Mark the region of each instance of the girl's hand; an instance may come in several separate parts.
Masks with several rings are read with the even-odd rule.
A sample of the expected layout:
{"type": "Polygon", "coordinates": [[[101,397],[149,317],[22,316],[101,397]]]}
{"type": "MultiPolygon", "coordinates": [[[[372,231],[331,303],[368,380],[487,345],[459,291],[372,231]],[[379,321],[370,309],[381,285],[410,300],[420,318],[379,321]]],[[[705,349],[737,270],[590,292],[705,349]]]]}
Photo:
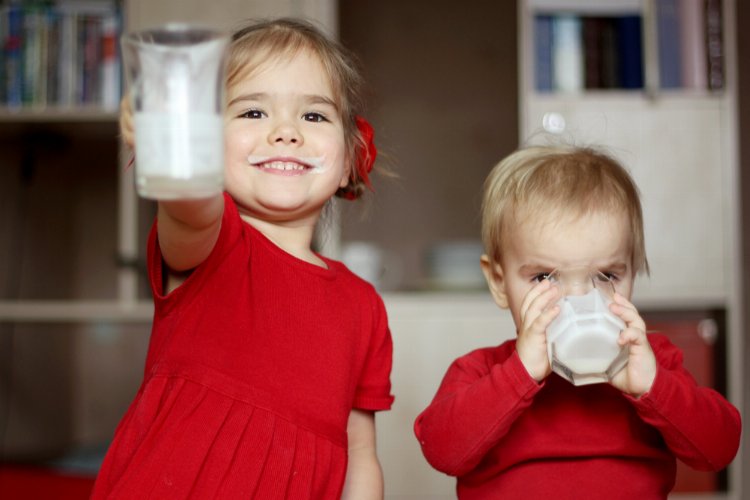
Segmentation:
{"type": "Polygon", "coordinates": [[[134,130],[133,115],[129,97],[126,95],[121,99],[120,108],[120,118],[119,122],[120,130],[123,140],[131,149],[134,148],[135,141],[134,134],[134,130]]]}
{"type": "Polygon", "coordinates": [[[555,304],[559,297],[559,289],[545,279],[533,287],[523,300],[520,311],[520,326],[516,346],[519,357],[530,376],[540,383],[552,372],[548,357],[546,330],[550,323],[559,313],[559,307],[555,304]]]}
{"type": "Polygon", "coordinates": [[[657,368],[655,356],[647,339],[645,323],[634,306],[619,293],[615,293],[613,302],[610,306],[610,310],[625,322],[626,327],[620,334],[618,341],[620,346],[629,345],[629,355],[627,365],[613,377],[611,384],[619,390],[637,398],[649,391],[653,385],[657,368]]]}

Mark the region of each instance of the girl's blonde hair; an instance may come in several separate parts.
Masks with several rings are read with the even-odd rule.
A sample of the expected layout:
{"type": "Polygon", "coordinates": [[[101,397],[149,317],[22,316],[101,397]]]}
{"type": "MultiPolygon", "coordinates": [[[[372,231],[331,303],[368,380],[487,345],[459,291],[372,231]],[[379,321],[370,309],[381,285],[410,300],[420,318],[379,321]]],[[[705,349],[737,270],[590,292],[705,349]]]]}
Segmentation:
{"type": "Polygon", "coordinates": [[[350,167],[350,183],[344,188],[338,189],[337,196],[349,198],[357,198],[363,193],[365,186],[357,170],[357,159],[360,151],[367,151],[363,138],[356,125],[356,116],[363,114],[363,81],[354,58],[343,46],[330,39],[309,22],[290,18],[281,18],[267,21],[255,22],[234,32],[228,60],[227,73],[227,86],[231,86],[250,75],[259,67],[273,57],[279,58],[292,57],[303,51],[309,51],[318,57],[328,75],[334,95],[334,99],[343,122],[347,157],[350,167]]]}
{"type": "Polygon", "coordinates": [[[625,168],[607,153],[587,147],[551,146],[533,146],[520,149],[508,156],[493,168],[485,182],[482,206],[482,237],[486,253],[492,262],[499,263],[503,249],[514,225],[521,223],[521,217],[552,216],[556,215],[578,217],[594,211],[607,211],[626,214],[630,224],[632,251],[632,267],[634,272],[649,272],[645,249],[642,211],[638,188],[625,168]]]}

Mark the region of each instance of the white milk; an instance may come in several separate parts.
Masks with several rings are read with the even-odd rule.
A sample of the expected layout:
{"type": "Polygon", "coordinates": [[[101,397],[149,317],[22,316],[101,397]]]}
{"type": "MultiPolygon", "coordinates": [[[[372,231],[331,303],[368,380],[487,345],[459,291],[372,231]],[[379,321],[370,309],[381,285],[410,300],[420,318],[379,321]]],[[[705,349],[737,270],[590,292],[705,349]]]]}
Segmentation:
{"type": "Polygon", "coordinates": [[[136,182],[139,194],[144,197],[162,199],[195,198],[213,195],[221,192],[223,188],[223,120],[220,115],[209,113],[187,113],[135,112],[134,117],[135,124],[136,160],[136,182]]]}

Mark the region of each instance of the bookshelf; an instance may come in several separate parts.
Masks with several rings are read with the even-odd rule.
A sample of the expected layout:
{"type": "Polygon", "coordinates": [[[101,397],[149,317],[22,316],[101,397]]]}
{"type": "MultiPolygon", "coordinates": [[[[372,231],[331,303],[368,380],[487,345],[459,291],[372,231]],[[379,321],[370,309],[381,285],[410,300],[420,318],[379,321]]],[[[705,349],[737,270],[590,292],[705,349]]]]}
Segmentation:
{"type": "Polygon", "coordinates": [[[111,113],[117,110],[121,91],[120,64],[118,41],[122,23],[119,0],[62,0],[57,2],[33,0],[4,1],[0,6],[0,37],[3,41],[3,63],[0,68],[1,81],[0,100],[4,109],[22,114],[32,111],[43,113],[47,110],[67,110],[75,113],[78,108],[111,113]]]}
{"type": "MultiPolygon", "coordinates": [[[[739,298],[741,290],[736,270],[741,267],[738,181],[737,96],[734,36],[734,1],[654,0],[619,0],[604,3],[581,0],[520,0],[519,11],[520,138],[522,143],[558,142],[602,145],[629,168],[641,190],[651,276],[638,277],[633,299],[643,312],[675,311],[684,314],[707,308],[720,311],[726,321],[726,371],[729,400],[742,408],[741,349],[743,341],[739,298]],[[597,85],[587,73],[587,61],[598,56],[586,44],[584,25],[589,19],[639,19],[641,37],[633,42],[640,54],[641,85],[597,85]],[[562,56],[567,65],[558,70],[577,70],[576,76],[561,76],[562,86],[555,83],[553,59],[557,51],[543,47],[551,41],[549,32],[539,31],[540,24],[557,19],[573,24],[562,29],[576,31],[575,54],[562,56]],[[564,124],[561,131],[544,131],[545,117],[564,124]]],[[[730,468],[728,496],[734,498],[742,491],[739,457],[730,468]]],[[[601,60],[595,62],[600,69],[607,64],[601,60]]]]}

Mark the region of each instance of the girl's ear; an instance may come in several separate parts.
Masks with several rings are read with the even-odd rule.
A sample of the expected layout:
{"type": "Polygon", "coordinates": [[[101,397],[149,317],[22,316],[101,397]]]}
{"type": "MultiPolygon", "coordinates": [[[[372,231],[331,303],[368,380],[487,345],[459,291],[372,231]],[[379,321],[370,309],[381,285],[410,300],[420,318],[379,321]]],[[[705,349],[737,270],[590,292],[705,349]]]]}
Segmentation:
{"type": "Polygon", "coordinates": [[[502,267],[497,263],[492,263],[489,257],[485,254],[483,254],[480,259],[480,263],[491,293],[496,303],[500,308],[507,309],[508,307],[508,300],[502,267]]]}
{"type": "Polygon", "coordinates": [[[350,184],[351,180],[351,171],[352,171],[349,160],[347,160],[345,168],[341,179],[339,184],[339,188],[344,188],[348,186],[350,184]]]}

